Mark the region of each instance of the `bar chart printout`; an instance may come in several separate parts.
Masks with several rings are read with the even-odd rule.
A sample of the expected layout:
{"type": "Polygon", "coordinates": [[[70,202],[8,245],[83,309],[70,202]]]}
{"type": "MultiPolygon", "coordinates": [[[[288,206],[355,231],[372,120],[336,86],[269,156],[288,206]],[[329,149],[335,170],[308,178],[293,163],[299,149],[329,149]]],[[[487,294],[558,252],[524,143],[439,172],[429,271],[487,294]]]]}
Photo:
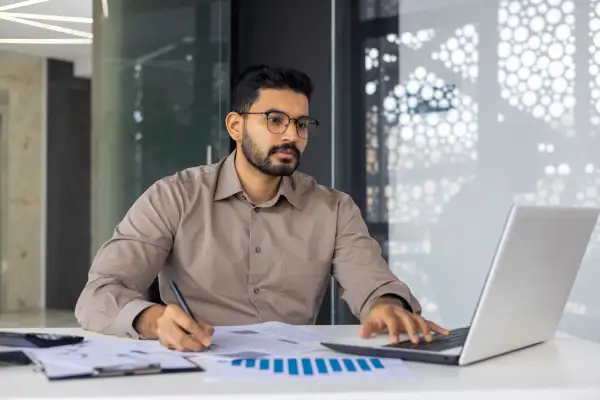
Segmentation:
{"type": "Polygon", "coordinates": [[[407,377],[408,371],[403,363],[397,363],[388,368],[381,359],[375,358],[321,358],[307,357],[305,358],[272,358],[250,359],[236,359],[229,362],[233,373],[236,369],[240,372],[260,373],[272,377],[280,376],[293,377],[332,377],[359,378],[379,377],[383,375],[400,379],[407,377]]]}

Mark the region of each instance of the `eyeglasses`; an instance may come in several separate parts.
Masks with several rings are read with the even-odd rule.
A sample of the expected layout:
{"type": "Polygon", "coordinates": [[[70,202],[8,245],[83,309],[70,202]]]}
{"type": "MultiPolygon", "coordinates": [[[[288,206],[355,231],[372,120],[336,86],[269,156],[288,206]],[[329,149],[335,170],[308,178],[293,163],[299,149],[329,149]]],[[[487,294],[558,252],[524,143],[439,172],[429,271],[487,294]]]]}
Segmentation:
{"type": "Polygon", "coordinates": [[[289,127],[291,121],[295,121],[297,135],[301,138],[305,139],[315,134],[320,123],[316,120],[309,117],[291,118],[286,113],[279,111],[268,111],[264,112],[243,112],[239,115],[265,115],[267,122],[267,127],[269,131],[275,134],[283,134],[289,127]]]}

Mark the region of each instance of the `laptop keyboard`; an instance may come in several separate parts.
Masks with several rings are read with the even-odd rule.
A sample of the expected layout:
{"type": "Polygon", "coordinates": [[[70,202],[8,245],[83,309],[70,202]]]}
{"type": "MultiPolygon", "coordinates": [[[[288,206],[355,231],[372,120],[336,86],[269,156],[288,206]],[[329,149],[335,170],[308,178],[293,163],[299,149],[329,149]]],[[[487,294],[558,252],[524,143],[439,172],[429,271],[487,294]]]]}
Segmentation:
{"type": "Polygon", "coordinates": [[[465,342],[470,327],[465,327],[453,330],[452,330],[448,336],[435,333],[432,334],[433,338],[432,342],[427,342],[421,337],[419,344],[414,344],[410,341],[404,341],[397,344],[390,344],[383,346],[385,347],[409,349],[424,351],[442,351],[462,346],[465,342]]]}

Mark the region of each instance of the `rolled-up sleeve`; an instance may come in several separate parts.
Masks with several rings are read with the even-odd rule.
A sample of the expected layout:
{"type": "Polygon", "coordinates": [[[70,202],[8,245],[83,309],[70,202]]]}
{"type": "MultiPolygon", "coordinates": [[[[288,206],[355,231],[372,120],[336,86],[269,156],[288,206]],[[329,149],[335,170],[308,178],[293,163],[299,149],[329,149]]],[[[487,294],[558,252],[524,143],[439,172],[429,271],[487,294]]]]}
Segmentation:
{"type": "Polygon", "coordinates": [[[361,320],[367,315],[374,301],[385,295],[393,295],[402,298],[414,313],[421,313],[421,307],[417,299],[413,296],[409,287],[397,278],[391,271],[383,258],[380,245],[372,238],[357,206],[349,196],[343,195],[338,205],[337,228],[335,247],[333,261],[333,274],[343,290],[342,298],[347,302],[352,313],[361,320]]]}
{"type": "Polygon", "coordinates": [[[89,273],[87,283],[78,300],[75,310],[76,318],[83,328],[100,333],[139,338],[132,324],[139,313],[153,304],[146,300],[146,293],[159,272],[172,248],[181,212],[180,202],[171,182],[163,180],[155,183],[133,204],[122,221],[117,226],[112,237],[100,248],[93,261],[89,273]]]}

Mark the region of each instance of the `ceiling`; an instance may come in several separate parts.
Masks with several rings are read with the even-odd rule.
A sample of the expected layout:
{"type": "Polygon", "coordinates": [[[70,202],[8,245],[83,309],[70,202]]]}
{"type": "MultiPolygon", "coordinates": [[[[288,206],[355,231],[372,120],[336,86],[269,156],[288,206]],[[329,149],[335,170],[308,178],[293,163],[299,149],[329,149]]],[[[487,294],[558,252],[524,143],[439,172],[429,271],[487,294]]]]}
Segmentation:
{"type": "Polygon", "coordinates": [[[91,76],[92,38],[92,0],[0,0],[0,50],[9,50],[36,55],[42,57],[66,60],[75,62],[75,73],[79,76],[91,76]]]}

